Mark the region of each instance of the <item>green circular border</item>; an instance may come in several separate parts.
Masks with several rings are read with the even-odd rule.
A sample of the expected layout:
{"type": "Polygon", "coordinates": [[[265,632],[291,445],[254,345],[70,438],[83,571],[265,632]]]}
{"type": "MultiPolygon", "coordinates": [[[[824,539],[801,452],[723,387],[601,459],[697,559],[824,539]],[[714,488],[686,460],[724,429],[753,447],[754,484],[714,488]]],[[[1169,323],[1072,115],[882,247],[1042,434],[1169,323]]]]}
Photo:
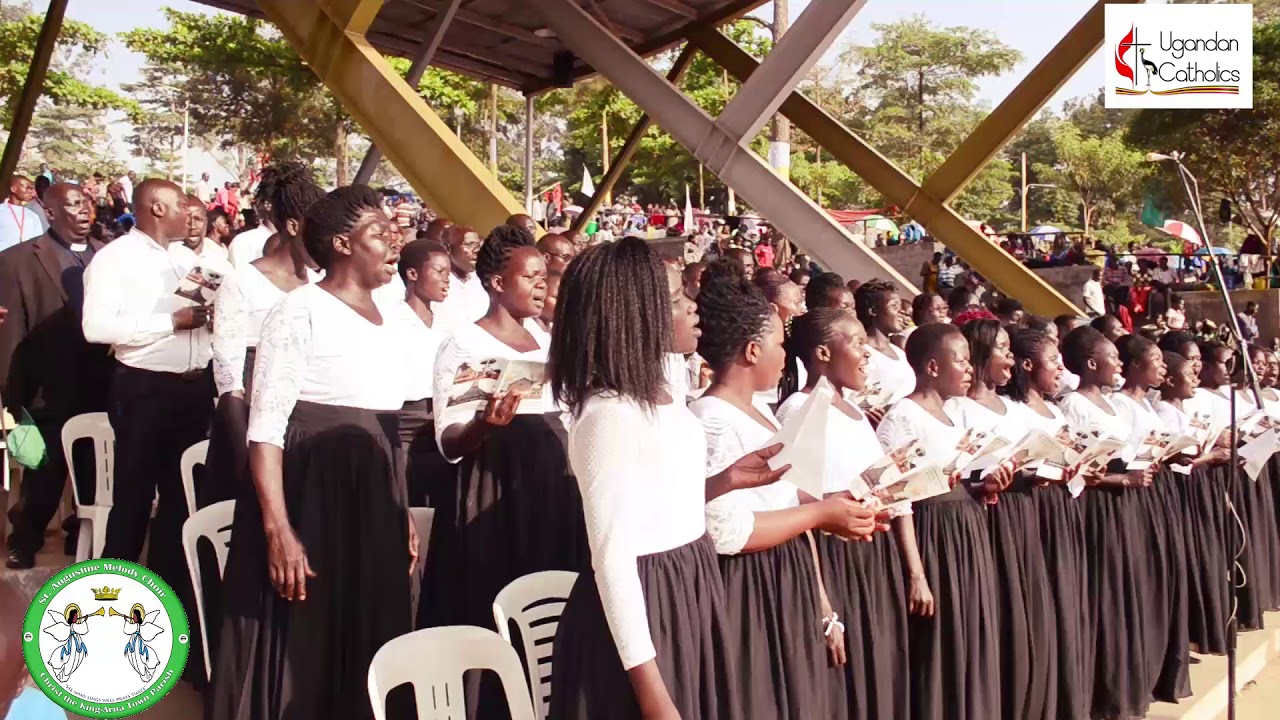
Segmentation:
{"type": "Polygon", "coordinates": [[[23,651],[27,666],[37,686],[57,705],[76,714],[109,719],[130,717],[151,708],[168,694],[180,679],[189,656],[191,643],[190,628],[185,611],[173,589],[158,575],[144,566],[132,562],[104,558],[73,564],[54,575],[40,588],[29,607],[23,625],[23,651]],[[42,622],[49,603],[58,592],[52,585],[61,580],[79,580],[91,575],[128,577],[146,586],[148,579],[166,593],[164,598],[157,598],[168,614],[172,630],[170,657],[162,672],[158,672],[160,679],[129,701],[140,703],[127,709],[116,703],[102,703],[85,701],[73,696],[54,680],[44,664],[39,645],[42,622]],[[90,568],[88,573],[78,573],[83,568],[90,568]],[[187,637],[187,642],[181,642],[180,637],[187,637]],[[130,574],[127,570],[136,572],[137,576],[130,574]]]}

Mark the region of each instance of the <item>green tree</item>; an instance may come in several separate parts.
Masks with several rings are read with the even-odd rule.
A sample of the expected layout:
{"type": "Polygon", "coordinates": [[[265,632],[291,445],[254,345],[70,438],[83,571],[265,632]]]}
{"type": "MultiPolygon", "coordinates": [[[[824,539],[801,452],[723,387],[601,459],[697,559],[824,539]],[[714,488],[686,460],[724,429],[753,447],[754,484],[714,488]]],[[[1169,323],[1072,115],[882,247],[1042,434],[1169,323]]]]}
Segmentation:
{"type": "Polygon", "coordinates": [[[1078,205],[1083,231],[1087,236],[1093,227],[1110,223],[1115,220],[1117,210],[1127,202],[1131,203],[1142,188],[1150,169],[1141,152],[1132,149],[1117,135],[1087,138],[1073,124],[1061,123],[1054,129],[1052,136],[1059,164],[1052,167],[1036,166],[1037,175],[1057,185],[1057,191],[1070,194],[1078,205]]]}
{"type": "Polygon", "coordinates": [[[1130,142],[1146,151],[1166,152],[1177,150],[1187,153],[1184,162],[1198,179],[1207,204],[1219,197],[1230,199],[1246,229],[1268,240],[1275,235],[1280,205],[1280,146],[1275,142],[1280,135],[1280,22],[1254,25],[1254,100],[1252,109],[1226,110],[1140,110],[1133,117],[1127,133],[1130,142]]]}
{"type": "Polygon", "coordinates": [[[48,163],[60,176],[80,179],[87,178],[95,172],[109,173],[120,169],[120,163],[114,159],[110,138],[102,112],[92,108],[43,103],[33,118],[27,144],[28,152],[21,166],[27,173],[36,173],[41,162],[48,163]]]}
{"type": "MultiPolygon", "coordinates": [[[[134,104],[106,88],[91,84],[83,79],[83,70],[90,60],[104,52],[108,43],[108,37],[84,23],[65,19],[45,80],[43,95],[57,105],[84,108],[132,110],[134,104]]],[[[31,12],[31,3],[24,2],[15,4],[0,4],[0,98],[3,104],[0,108],[0,125],[11,126],[14,107],[26,79],[44,17],[31,12]]]]}

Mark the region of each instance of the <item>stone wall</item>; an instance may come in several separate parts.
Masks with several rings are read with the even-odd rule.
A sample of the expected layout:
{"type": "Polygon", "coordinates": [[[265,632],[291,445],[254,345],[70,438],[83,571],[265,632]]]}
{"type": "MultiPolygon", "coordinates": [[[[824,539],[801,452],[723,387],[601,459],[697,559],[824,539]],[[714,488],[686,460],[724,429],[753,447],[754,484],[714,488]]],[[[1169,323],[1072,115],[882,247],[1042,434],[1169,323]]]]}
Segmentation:
{"type": "MultiPolygon", "coordinates": [[[[1257,317],[1260,334],[1265,341],[1280,336],[1280,291],[1272,290],[1237,290],[1230,293],[1232,303],[1236,312],[1242,311],[1248,301],[1258,302],[1259,312],[1257,317]]],[[[1189,322],[1197,322],[1204,319],[1211,320],[1220,325],[1229,321],[1225,307],[1220,294],[1214,291],[1179,292],[1184,301],[1184,308],[1189,322]]]]}

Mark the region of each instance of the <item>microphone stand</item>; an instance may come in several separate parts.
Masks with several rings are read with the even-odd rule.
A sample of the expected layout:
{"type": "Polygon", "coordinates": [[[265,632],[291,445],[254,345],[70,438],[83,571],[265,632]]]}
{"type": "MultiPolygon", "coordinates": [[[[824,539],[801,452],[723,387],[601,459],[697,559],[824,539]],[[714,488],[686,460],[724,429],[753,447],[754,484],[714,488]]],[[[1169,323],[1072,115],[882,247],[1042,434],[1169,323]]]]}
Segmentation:
{"type": "MultiPolygon", "coordinates": [[[[1212,245],[1203,220],[1198,182],[1194,176],[1181,162],[1182,154],[1175,151],[1156,160],[1170,159],[1176,166],[1209,258],[1211,267],[1229,320],[1228,326],[1235,341],[1237,362],[1241,362],[1244,377],[1253,393],[1258,408],[1263,407],[1259,381],[1249,359],[1248,349],[1243,339],[1241,328],[1228,291],[1217,254],[1212,245]]],[[[1231,610],[1227,631],[1228,703],[1227,720],[1236,720],[1237,682],[1236,673],[1238,626],[1237,594],[1238,572],[1237,556],[1230,556],[1229,561],[1229,599],[1231,610]]],[[[1230,489],[1234,483],[1240,482],[1237,448],[1239,438],[1236,408],[1237,390],[1232,386],[1229,397],[1230,419],[1230,457],[1227,481],[1222,491],[1230,509],[1230,489]]],[[[1229,539],[1231,524],[1227,522],[1225,531],[1229,539]]]]}

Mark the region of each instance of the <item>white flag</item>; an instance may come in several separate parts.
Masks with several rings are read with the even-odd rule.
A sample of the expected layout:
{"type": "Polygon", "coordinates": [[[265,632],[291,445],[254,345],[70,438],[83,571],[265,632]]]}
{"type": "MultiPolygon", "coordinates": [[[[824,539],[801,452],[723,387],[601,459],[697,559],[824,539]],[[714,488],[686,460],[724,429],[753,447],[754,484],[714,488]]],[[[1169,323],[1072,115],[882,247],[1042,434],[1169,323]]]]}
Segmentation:
{"type": "Polygon", "coordinates": [[[690,189],[686,182],[686,199],[683,222],[684,228],[684,235],[691,236],[695,233],[693,211],[690,198],[690,189]]]}
{"type": "Polygon", "coordinates": [[[584,164],[584,173],[581,188],[581,193],[588,196],[594,196],[595,192],[595,188],[588,168],[584,164]]]}

